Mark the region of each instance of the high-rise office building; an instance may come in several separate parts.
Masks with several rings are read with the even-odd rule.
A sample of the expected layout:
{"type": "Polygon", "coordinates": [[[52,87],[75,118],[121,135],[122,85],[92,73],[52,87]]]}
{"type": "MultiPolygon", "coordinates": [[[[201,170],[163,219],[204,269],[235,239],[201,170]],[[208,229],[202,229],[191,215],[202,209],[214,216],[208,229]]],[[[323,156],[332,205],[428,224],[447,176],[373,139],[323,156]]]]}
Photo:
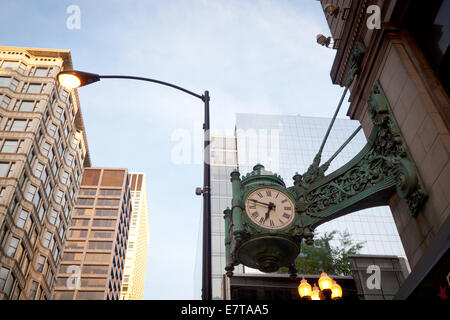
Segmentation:
{"type": "MultiPolygon", "coordinates": [[[[223,291],[222,282],[224,271],[226,265],[225,256],[224,231],[224,223],[223,212],[226,207],[231,207],[231,203],[232,195],[230,179],[230,173],[238,167],[237,161],[236,136],[211,136],[210,152],[211,156],[211,242],[212,276],[212,295],[213,299],[222,299],[223,295],[223,291]]],[[[236,273],[243,273],[243,266],[240,265],[235,268],[236,273]]]]}
{"type": "MultiPolygon", "coordinates": [[[[224,227],[223,210],[231,205],[232,196],[230,178],[230,174],[236,167],[242,175],[252,171],[254,164],[261,163],[267,169],[282,176],[287,186],[291,186],[293,182],[292,177],[296,172],[305,173],[318,151],[331,119],[326,118],[274,115],[246,114],[237,114],[235,136],[211,136],[211,145],[212,239],[212,276],[213,298],[220,299],[225,296],[222,281],[225,267],[224,242],[224,227]]],[[[377,207],[353,213],[323,224],[316,229],[316,236],[331,231],[348,231],[353,241],[365,243],[360,254],[397,255],[395,256],[406,257],[389,207],[377,207]]],[[[329,159],[359,125],[355,120],[337,119],[322,153],[323,162],[329,159]]],[[[359,132],[352,141],[332,162],[327,173],[331,172],[348,162],[362,149],[366,142],[363,132],[359,132]]],[[[238,273],[260,272],[240,265],[233,272],[238,273]]],[[[341,245],[337,239],[331,243],[336,246],[341,245]]]]}
{"type": "Polygon", "coordinates": [[[66,245],[57,280],[54,296],[54,300],[119,300],[123,275],[129,228],[129,221],[132,209],[129,179],[127,169],[95,168],[87,168],[84,172],[78,197],[73,215],[72,224],[68,233],[66,245]]]}
{"type": "Polygon", "coordinates": [[[142,300],[143,298],[145,280],[149,234],[146,175],[143,173],[130,173],[129,175],[132,205],[132,210],[125,264],[120,299],[127,300],[142,300]]]}
{"type": "Polygon", "coordinates": [[[0,47],[0,299],[50,299],[54,285],[76,196],[78,192],[83,167],[90,166],[90,161],[82,115],[76,90],[69,92],[63,89],[56,81],[56,74],[63,69],[73,69],[70,51],[62,50],[4,47],[0,47]]]}

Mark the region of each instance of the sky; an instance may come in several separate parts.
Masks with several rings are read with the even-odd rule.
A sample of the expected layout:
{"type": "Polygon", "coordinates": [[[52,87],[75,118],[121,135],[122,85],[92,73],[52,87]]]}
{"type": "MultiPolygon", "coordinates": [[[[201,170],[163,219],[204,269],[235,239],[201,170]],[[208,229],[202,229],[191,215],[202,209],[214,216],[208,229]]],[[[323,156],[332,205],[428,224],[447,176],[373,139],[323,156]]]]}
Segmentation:
{"type": "MultiPolygon", "coordinates": [[[[236,113],[256,113],[332,117],[343,88],[331,84],[330,73],[335,51],[316,44],[316,34],[329,35],[329,30],[319,2],[308,0],[128,0],[67,1],[63,0],[1,0],[0,45],[60,49],[70,49],[75,69],[106,75],[133,75],[166,81],[200,94],[208,89],[211,97],[210,105],[212,134],[233,134],[236,113]],[[73,20],[73,4],[80,10],[80,20],[73,20]]],[[[197,250],[201,236],[202,198],[195,195],[195,188],[203,185],[203,137],[202,133],[203,105],[201,100],[171,88],[140,81],[106,79],[78,89],[91,158],[93,166],[127,168],[132,172],[143,172],[147,174],[150,234],[144,299],[200,299],[195,273],[197,250]]],[[[344,105],[338,117],[346,118],[344,105]]]]}

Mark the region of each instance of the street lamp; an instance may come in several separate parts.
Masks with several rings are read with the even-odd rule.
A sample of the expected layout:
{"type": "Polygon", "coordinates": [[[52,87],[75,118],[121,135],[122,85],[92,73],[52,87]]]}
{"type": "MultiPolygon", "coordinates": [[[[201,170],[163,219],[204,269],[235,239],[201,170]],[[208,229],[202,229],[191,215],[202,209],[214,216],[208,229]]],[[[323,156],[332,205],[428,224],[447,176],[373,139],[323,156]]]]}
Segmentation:
{"type": "Polygon", "coordinates": [[[338,300],[342,298],[342,288],[332,279],[323,271],[318,281],[319,285],[318,288],[314,282],[314,286],[311,290],[311,285],[303,277],[298,287],[298,291],[301,299],[304,300],[327,300],[331,299],[334,300],[338,300]]]}
{"type": "Polygon", "coordinates": [[[196,188],[196,194],[203,194],[203,247],[202,286],[202,300],[212,300],[211,269],[211,236],[210,232],[211,228],[211,199],[210,195],[211,191],[210,186],[210,155],[209,151],[210,137],[209,103],[210,99],[209,92],[205,91],[203,95],[200,95],[176,85],[162,81],[148,78],[131,76],[115,75],[101,75],[74,70],[68,70],[58,73],[57,78],[58,82],[64,87],[69,89],[73,89],[93,83],[105,78],[141,80],[155,83],[170,87],[182,91],[203,101],[204,105],[204,122],[203,126],[204,132],[204,175],[203,189],[196,188]]]}

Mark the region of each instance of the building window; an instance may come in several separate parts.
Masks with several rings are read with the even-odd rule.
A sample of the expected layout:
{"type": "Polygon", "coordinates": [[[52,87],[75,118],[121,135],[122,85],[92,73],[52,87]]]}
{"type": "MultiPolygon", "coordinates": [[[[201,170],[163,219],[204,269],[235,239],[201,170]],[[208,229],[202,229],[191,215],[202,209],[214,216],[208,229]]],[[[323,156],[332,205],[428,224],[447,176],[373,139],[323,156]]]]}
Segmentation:
{"type": "Polygon", "coordinates": [[[1,149],[1,153],[14,153],[17,151],[18,141],[19,140],[5,140],[1,149]]]}
{"type": "Polygon", "coordinates": [[[43,206],[42,205],[38,213],[38,217],[40,220],[41,222],[44,215],[45,211],[45,207],[43,206]]]}
{"type": "Polygon", "coordinates": [[[40,255],[37,260],[36,266],[36,270],[39,272],[43,272],[45,261],[45,257],[40,255]]]}
{"type": "Polygon", "coordinates": [[[2,291],[8,278],[9,273],[9,269],[2,267],[0,269],[0,291],[2,291]]]}
{"type": "Polygon", "coordinates": [[[65,230],[64,225],[63,227],[62,225],[59,232],[59,236],[62,241],[64,236],[65,230]]]}
{"type": "Polygon", "coordinates": [[[1,96],[0,97],[1,101],[0,106],[6,109],[9,107],[9,102],[10,104],[11,98],[9,96],[5,95],[1,96]]]}
{"type": "Polygon", "coordinates": [[[34,72],[34,76],[37,77],[47,77],[47,76],[49,72],[49,68],[45,67],[37,67],[34,72]]]}
{"type": "Polygon", "coordinates": [[[45,85],[37,83],[29,83],[26,89],[27,94],[28,93],[35,94],[39,94],[43,92],[45,88],[45,85]]]}
{"type": "Polygon", "coordinates": [[[66,157],[66,164],[69,166],[71,166],[73,162],[74,158],[74,156],[72,154],[68,153],[66,157]]]}
{"type": "Polygon", "coordinates": [[[25,224],[26,223],[28,218],[29,212],[26,211],[22,209],[17,217],[16,221],[16,225],[20,228],[24,228],[25,224]]]}
{"type": "Polygon", "coordinates": [[[64,194],[64,192],[63,191],[58,189],[58,190],[55,195],[55,199],[57,203],[61,204],[64,194]]]}
{"type": "Polygon", "coordinates": [[[12,131],[26,131],[27,125],[27,120],[20,120],[16,119],[12,121],[12,124],[9,130],[12,131]]]}
{"type": "Polygon", "coordinates": [[[35,186],[30,184],[25,195],[25,199],[31,202],[32,202],[36,193],[37,189],[37,187],[35,186]]]}
{"type": "Polygon", "coordinates": [[[53,258],[56,264],[58,262],[59,254],[59,250],[56,246],[55,248],[55,252],[54,250],[53,258]]]}
{"type": "Polygon", "coordinates": [[[96,199],[86,198],[78,198],[76,203],[77,205],[86,206],[90,206],[94,205],[94,200],[96,199]]]}
{"type": "Polygon", "coordinates": [[[0,76],[0,87],[8,87],[11,79],[10,77],[6,77],[2,76],[1,78],[0,76]]]}
{"type": "Polygon", "coordinates": [[[38,209],[40,201],[41,197],[40,191],[39,193],[38,191],[33,202],[34,205],[36,209],[37,207],[38,209]]]}
{"type": "Polygon", "coordinates": [[[7,256],[14,257],[15,254],[17,250],[20,240],[18,238],[12,237],[10,241],[9,245],[6,251],[7,256]]]}
{"type": "Polygon", "coordinates": [[[34,167],[33,174],[38,178],[40,178],[41,177],[44,170],[44,164],[40,163],[41,162],[36,162],[35,169],[34,167]]]}
{"type": "Polygon", "coordinates": [[[56,117],[60,119],[63,112],[63,110],[60,106],[56,106],[54,110],[55,114],[56,117]]]}
{"type": "Polygon", "coordinates": [[[13,172],[14,167],[14,163],[8,163],[0,162],[0,177],[11,177],[13,172]]]}
{"type": "Polygon", "coordinates": [[[3,61],[2,66],[1,64],[1,69],[8,70],[15,70],[17,67],[19,63],[18,61],[3,61]]]}
{"type": "Polygon", "coordinates": [[[0,269],[0,291],[2,290],[9,296],[11,293],[12,289],[14,285],[15,280],[12,274],[9,273],[9,269],[2,267],[0,269]]]}
{"type": "Polygon", "coordinates": [[[58,216],[58,212],[56,210],[52,209],[51,211],[50,209],[48,220],[49,218],[49,222],[54,225],[58,216]]]}
{"type": "Polygon", "coordinates": [[[36,294],[38,290],[39,284],[36,282],[34,281],[33,280],[30,288],[28,297],[30,300],[34,300],[36,296],[36,294]]]}
{"type": "Polygon", "coordinates": [[[19,83],[19,81],[15,79],[10,77],[6,77],[2,76],[1,78],[0,76],[0,87],[9,87],[11,90],[16,91],[17,87],[19,83]]]}
{"type": "Polygon", "coordinates": [[[69,173],[65,171],[62,171],[61,174],[61,182],[66,185],[67,185],[67,182],[69,177],[69,173]]]}
{"type": "Polygon", "coordinates": [[[41,152],[44,156],[48,156],[49,152],[51,148],[51,145],[49,143],[45,142],[44,142],[41,148],[41,152]]]}
{"type": "Polygon", "coordinates": [[[83,188],[79,190],[79,195],[90,196],[95,196],[96,194],[96,189],[85,189],[83,188]]]}
{"type": "Polygon", "coordinates": [[[43,243],[42,241],[43,246],[49,248],[50,243],[52,240],[52,233],[51,233],[47,231],[46,231],[43,238],[43,243]]]}
{"type": "Polygon", "coordinates": [[[18,101],[16,104],[16,110],[23,112],[33,112],[37,106],[37,105],[36,101],[18,101]]]}
{"type": "Polygon", "coordinates": [[[66,90],[61,90],[60,95],[61,101],[62,99],[65,103],[66,101],[68,96],[68,92],[64,91],[66,90]]]}
{"type": "Polygon", "coordinates": [[[50,123],[48,127],[48,133],[53,137],[55,135],[57,128],[57,126],[55,124],[51,123],[50,123]]]}

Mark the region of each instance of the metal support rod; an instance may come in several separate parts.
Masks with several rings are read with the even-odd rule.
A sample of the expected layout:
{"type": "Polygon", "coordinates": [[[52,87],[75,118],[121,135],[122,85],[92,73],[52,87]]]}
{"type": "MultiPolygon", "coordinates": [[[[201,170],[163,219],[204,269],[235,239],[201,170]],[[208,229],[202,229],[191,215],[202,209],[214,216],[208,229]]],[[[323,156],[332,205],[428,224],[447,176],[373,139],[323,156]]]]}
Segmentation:
{"type": "Polygon", "coordinates": [[[331,163],[334,159],[348,144],[356,135],[362,128],[361,124],[351,135],[337,151],[331,156],[329,160],[327,160],[327,163],[331,163]]]}
{"type": "Polygon", "coordinates": [[[345,89],[342,95],[336,110],[334,115],[329,126],[322,142],[321,146],[317,155],[321,155],[322,152],[325,144],[332,128],[341,106],[349,88],[347,87],[345,87],[345,89]]]}

